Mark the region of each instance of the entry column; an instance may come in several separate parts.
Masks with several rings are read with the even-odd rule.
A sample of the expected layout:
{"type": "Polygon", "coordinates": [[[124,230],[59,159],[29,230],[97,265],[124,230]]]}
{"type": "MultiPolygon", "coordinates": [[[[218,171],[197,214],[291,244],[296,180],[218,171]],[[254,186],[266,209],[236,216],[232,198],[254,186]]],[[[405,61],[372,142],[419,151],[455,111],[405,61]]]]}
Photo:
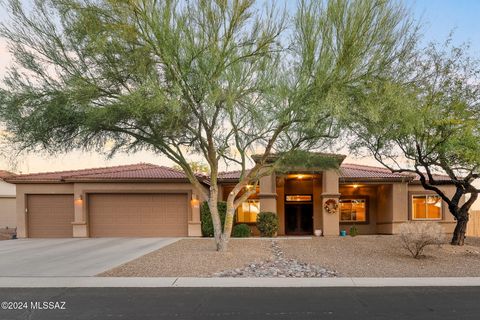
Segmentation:
{"type": "Polygon", "coordinates": [[[74,221],[72,222],[73,232],[73,238],[89,237],[89,233],[87,223],[87,216],[86,201],[85,196],[86,198],[86,193],[84,192],[83,187],[79,184],[74,184],[74,221]]]}
{"type": "Polygon", "coordinates": [[[277,208],[276,201],[277,197],[276,190],[276,176],[273,171],[270,175],[264,176],[260,179],[259,187],[260,189],[259,195],[260,203],[260,210],[263,212],[267,211],[270,212],[277,213],[277,208]]]}
{"type": "Polygon", "coordinates": [[[339,236],[339,200],[340,196],[339,189],[339,178],[338,171],[334,169],[335,170],[328,170],[323,172],[322,179],[322,209],[323,231],[324,236],[339,236]]]}

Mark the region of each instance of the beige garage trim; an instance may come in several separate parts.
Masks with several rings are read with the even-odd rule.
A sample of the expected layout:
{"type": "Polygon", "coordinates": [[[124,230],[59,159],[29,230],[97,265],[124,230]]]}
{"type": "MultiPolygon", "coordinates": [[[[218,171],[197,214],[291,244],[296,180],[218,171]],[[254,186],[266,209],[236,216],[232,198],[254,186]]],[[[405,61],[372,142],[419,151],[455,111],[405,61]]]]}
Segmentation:
{"type": "Polygon", "coordinates": [[[73,232],[72,223],[74,220],[74,204],[73,195],[63,195],[65,194],[49,195],[44,194],[40,195],[27,195],[27,210],[28,232],[28,237],[33,238],[54,238],[73,237],[73,232]]]}
{"type": "Polygon", "coordinates": [[[188,232],[188,194],[155,193],[149,194],[120,194],[90,194],[88,198],[90,237],[158,237],[187,236],[188,232]]]}

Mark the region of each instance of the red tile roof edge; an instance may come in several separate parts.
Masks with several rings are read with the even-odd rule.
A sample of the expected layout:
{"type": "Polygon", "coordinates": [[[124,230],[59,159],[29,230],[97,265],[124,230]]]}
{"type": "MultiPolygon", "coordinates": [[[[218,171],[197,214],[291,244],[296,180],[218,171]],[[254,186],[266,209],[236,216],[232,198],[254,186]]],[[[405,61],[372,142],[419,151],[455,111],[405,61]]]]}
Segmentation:
{"type": "Polygon", "coordinates": [[[4,180],[11,177],[16,176],[16,174],[12,172],[5,170],[0,170],[0,180],[4,180]]]}
{"type": "MultiPolygon", "coordinates": [[[[29,174],[17,175],[6,180],[12,183],[32,183],[47,182],[45,183],[66,182],[95,181],[118,181],[122,180],[135,181],[162,181],[166,180],[177,181],[188,181],[188,179],[182,171],[172,168],[148,163],[138,163],[140,164],[123,165],[108,167],[103,167],[87,169],[60,171],[35,173],[29,174]],[[120,173],[125,172],[125,173],[151,169],[149,170],[157,169],[164,170],[177,175],[182,175],[177,177],[151,177],[136,177],[132,178],[124,177],[94,177],[96,176],[120,173]]],[[[203,175],[197,175],[201,182],[204,180],[209,180],[203,175]]],[[[208,184],[208,181],[204,182],[208,184]]]]}
{"type": "MultiPolygon", "coordinates": [[[[47,183],[64,182],[97,181],[189,181],[182,171],[169,167],[157,165],[149,163],[137,163],[139,164],[122,165],[107,167],[61,171],[46,172],[16,175],[12,174],[3,180],[14,183],[36,183],[43,182],[47,183]],[[151,169],[156,169],[165,170],[175,174],[183,175],[183,177],[135,177],[131,178],[127,177],[105,177],[105,175],[126,172],[132,172],[151,169]]],[[[388,168],[357,164],[345,163],[340,166],[338,170],[345,169],[356,170],[366,172],[385,174],[389,176],[340,176],[340,181],[344,182],[351,181],[360,181],[364,180],[372,182],[383,181],[410,181],[414,180],[418,181],[418,177],[412,174],[402,173],[392,173],[388,168]]],[[[218,176],[220,181],[234,181],[239,179],[235,176],[242,171],[240,170],[220,172],[218,176]]],[[[196,175],[204,184],[209,184],[209,176],[202,174],[196,175]]],[[[441,178],[448,178],[448,176],[442,175],[434,175],[441,178]]],[[[0,180],[2,171],[0,169],[0,180]]]]}

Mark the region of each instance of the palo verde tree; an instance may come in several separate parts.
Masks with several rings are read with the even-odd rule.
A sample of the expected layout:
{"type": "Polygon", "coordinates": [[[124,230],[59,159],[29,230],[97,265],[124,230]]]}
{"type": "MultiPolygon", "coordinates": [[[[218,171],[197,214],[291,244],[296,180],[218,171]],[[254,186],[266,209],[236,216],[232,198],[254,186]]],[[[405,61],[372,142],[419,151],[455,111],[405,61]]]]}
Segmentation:
{"type": "Polygon", "coordinates": [[[408,54],[415,39],[416,30],[403,6],[394,1],[366,0],[301,1],[292,17],[273,7],[261,8],[252,0],[202,0],[186,1],[164,0],[37,0],[29,11],[23,8],[19,0],[9,0],[10,21],[2,26],[0,34],[8,40],[15,61],[0,91],[1,114],[13,144],[24,150],[45,150],[55,153],[76,149],[103,150],[106,143],[113,146],[111,152],[145,149],[165,155],[183,170],[201,198],[209,203],[218,251],[226,249],[232,226],[235,209],[256,190],[246,186],[258,183],[259,178],[278,164],[267,160],[272,153],[279,155],[278,162],[297,150],[318,150],[339,133],[334,116],[345,107],[345,96],[356,95],[362,83],[375,80],[395,62],[408,54]],[[241,178],[227,198],[227,217],[222,231],[217,208],[219,164],[223,163],[241,168],[241,178]],[[198,155],[208,166],[210,185],[206,189],[187,160],[190,155],[198,155]],[[250,156],[254,153],[260,153],[253,164],[250,156]]]}
{"type": "Polygon", "coordinates": [[[371,87],[368,94],[355,102],[354,112],[348,117],[347,123],[354,134],[356,142],[353,146],[357,150],[365,148],[381,163],[392,171],[416,175],[425,189],[436,192],[448,206],[449,211],[457,221],[451,244],[463,246],[470,208],[478,196],[479,189],[474,186],[474,181],[480,177],[480,68],[478,61],[468,56],[468,46],[454,47],[449,40],[444,45],[432,44],[419,52],[416,58],[396,70],[396,79],[371,87]],[[454,186],[455,192],[450,195],[442,186],[454,186]]]}

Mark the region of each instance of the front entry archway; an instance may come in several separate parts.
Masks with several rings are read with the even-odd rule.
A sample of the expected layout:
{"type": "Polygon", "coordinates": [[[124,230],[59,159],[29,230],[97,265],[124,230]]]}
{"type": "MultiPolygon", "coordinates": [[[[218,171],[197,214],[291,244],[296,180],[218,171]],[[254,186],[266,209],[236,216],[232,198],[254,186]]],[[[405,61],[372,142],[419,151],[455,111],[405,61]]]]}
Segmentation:
{"type": "Polygon", "coordinates": [[[313,232],[313,203],[297,203],[293,204],[289,203],[285,205],[285,231],[287,235],[311,235],[313,232]]]}

